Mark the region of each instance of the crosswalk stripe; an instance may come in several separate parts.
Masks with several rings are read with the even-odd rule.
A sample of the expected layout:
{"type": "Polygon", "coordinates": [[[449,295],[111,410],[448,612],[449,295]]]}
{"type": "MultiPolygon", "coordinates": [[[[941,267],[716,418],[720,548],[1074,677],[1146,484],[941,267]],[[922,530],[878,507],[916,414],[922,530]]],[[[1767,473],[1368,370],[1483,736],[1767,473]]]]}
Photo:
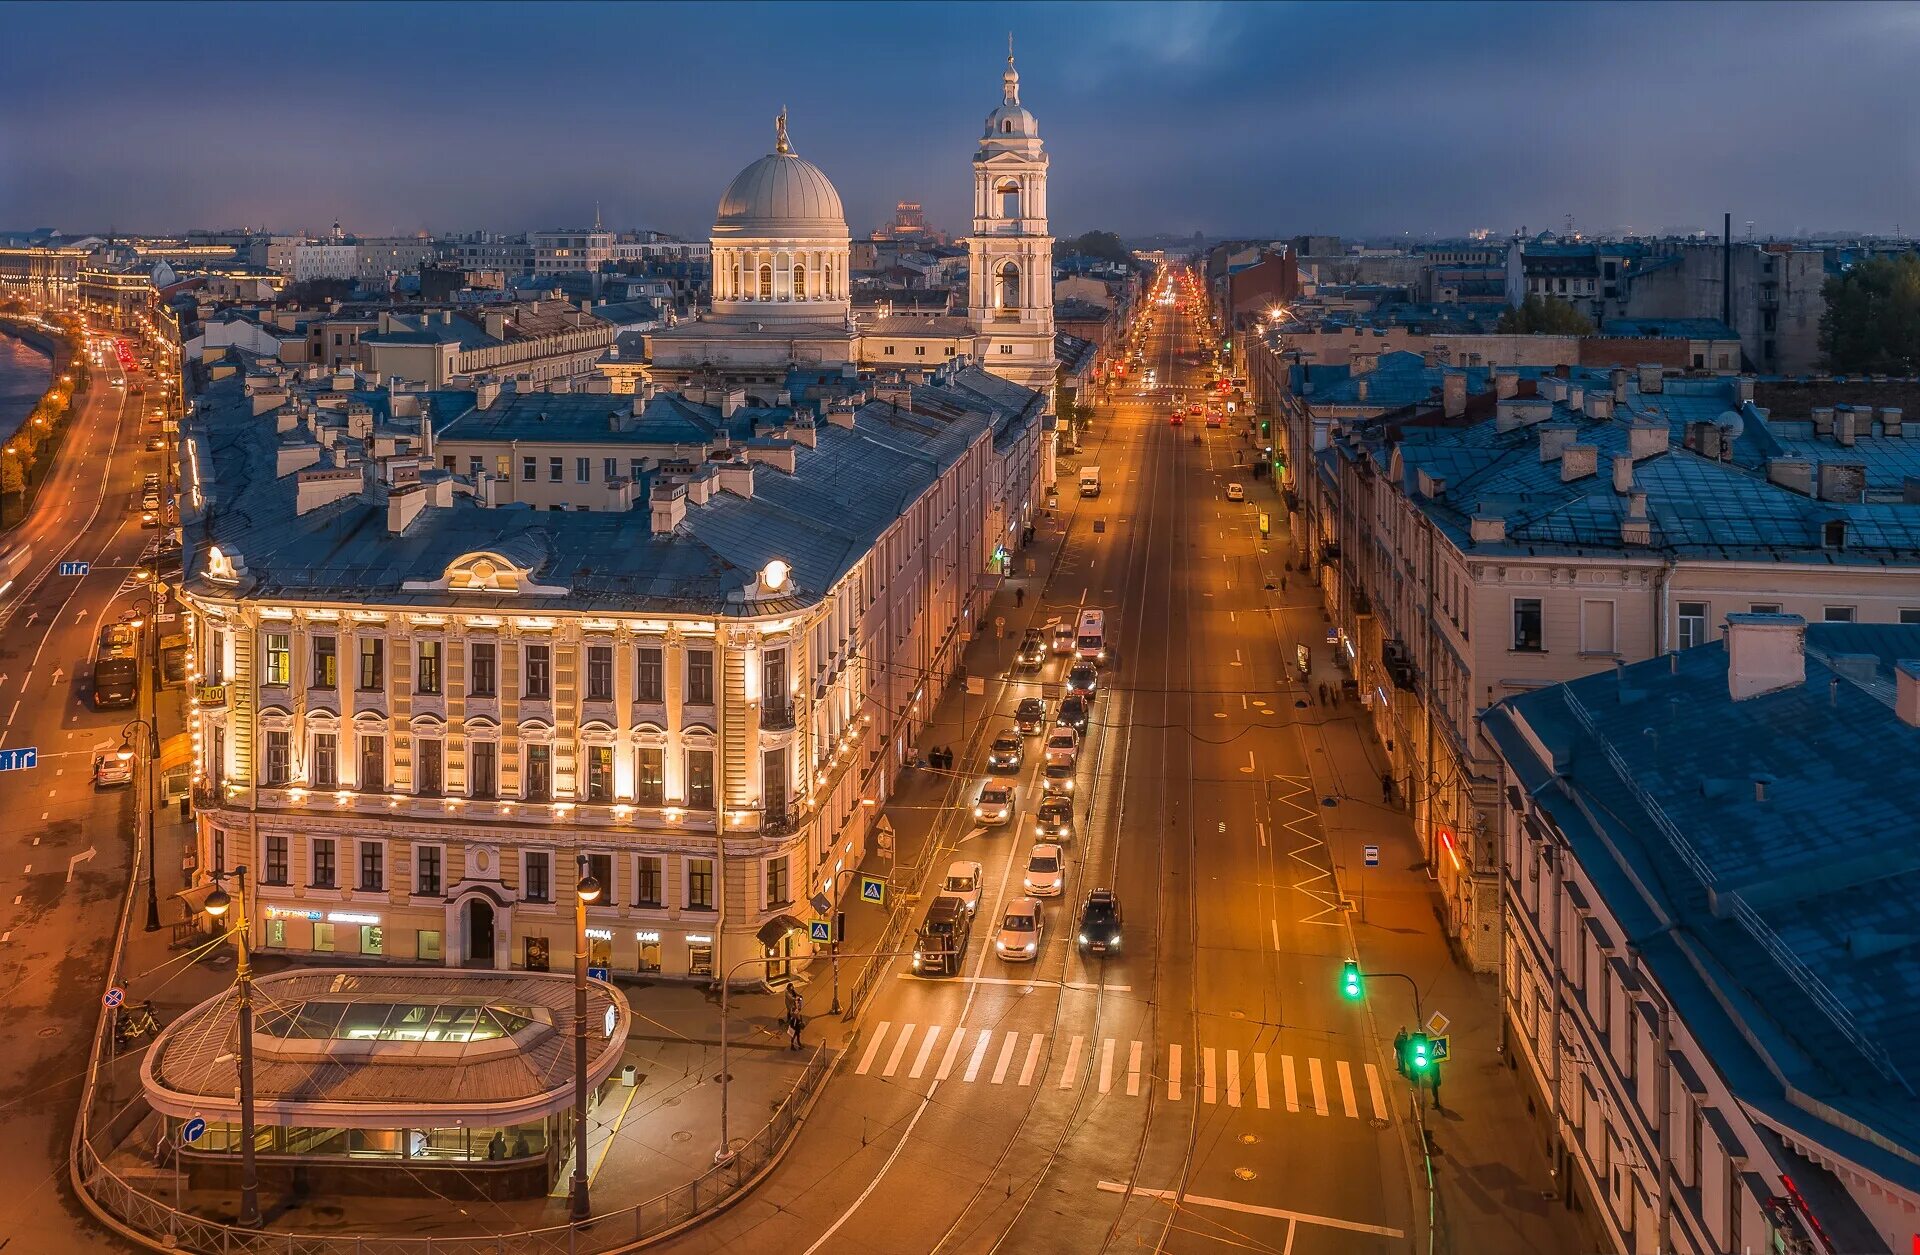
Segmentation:
{"type": "Polygon", "coordinates": [[[1172,1042],[1169,1046],[1169,1061],[1167,1091],[1168,1101],[1179,1101],[1181,1097],[1181,1045],[1172,1042]]]}
{"type": "Polygon", "coordinates": [[[856,1075],[863,1075],[868,1072],[891,1025],[890,1022],[882,1021],[876,1026],[874,1034],[856,1069],[856,1075]]]}
{"type": "Polygon", "coordinates": [[[1270,1101],[1267,1057],[1264,1051],[1254,1052],[1254,1084],[1256,1104],[1259,1109],[1265,1110],[1270,1108],[1270,1101]]]}
{"type": "Polygon", "coordinates": [[[1214,1047],[1203,1047],[1202,1052],[1203,1067],[1202,1072],[1203,1078],[1202,1089],[1203,1101],[1209,1105],[1217,1102],[1217,1088],[1215,1070],[1216,1052],[1214,1047]]]}
{"type": "Polygon", "coordinates": [[[893,1049],[881,1074],[884,1077],[892,1077],[898,1068],[910,1043],[916,1025],[909,1023],[902,1026],[893,1049]]]}
{"type": "Polygon", "coordinates": [[[1365,1069],[1371,1102],[1374,1110],[1375,1118],[1384,1121],[1388,1119],[1387,1105],[1384,1096],[1380,1077],[1375,1065],[1367,1062],[1365,1069]]]}
{"type": "Polygon", "coordinates": [[[936,1081],[946,1081],[951,1073],[965,1039],[965,1032],[963,1028],[956,1028],[936,1073],[936,1081]]]}
{"type": "Polygon", "coordinates": [[[1077,1078],[1080,1056],[1084,1040],[1084,1036],[1076,1035],[1071,1038],[1065,1062],[1059,1079],[1058,1088],[1069,1089],[1077,1078]]]}
{"type": "Polygon", "coordinates": [[[1308,1062],[1314,1109],[1315,1113],[1322,1116],[1330,1114],[1326,1093],[1324,1072],[1321,1060],[1317,1057],[1309,1057],[1308,1062]]]}
{"type": "Polygon", "coordinates": [[[1143,1043],[1137,1039],[1130,1044],[1127,1092],[1129,1096],[1136,1096],[1140,1093],[1141,1070],[1143,1043]]]}
{"type": "Polygon", "coordinates": [[[1337,1060],[1336,1069],[1345,1114],[1350,1118],[1358,1118],[1358,1110],[1350,1064],[1345,1060],[1337,1060]]]}
{"type": "Polygon", "coordinates": [[[1230,1048],[1226,1053],[1226,1084],[1227,1106],[1238,1108],[1241,1104],[1241,1084],[1239,1070],[1239,1051],[1230,1048]]]}
{"type": "Polygon", "coordinates": [[[1026,1086],[1031,1084],[1038,1064],[1043,1037],[1039,1034],[1032,1034],[1028,1052],[1018,1079],[1019,1086],[1026,1086]]]}
{"type": "Polygon", "coordinates": [[[921,1048],[909,1073],[909,1079],[921,1079],[934,1048],[943,1031],[941,1025],[930,1026],[921,1048]]]}
{"type": "Polygon", "coordinates": [[[1110,1038],[1102,1039],[1098,1085],[1098,1090],[1102,1095],[1110,1091],[1114,1049],[1114,1040],[1110,1038]]]}
{"type": "Polygon", "coordinates": [[[997,1085],[1003,1083],[1019,1038],[1019,1032],[1009,1030],[1006,1034],[1003,1047],[999,1056],[990,1083],[997,1085]]]}
{"type": "Polygon", "coordinates": [[[1299,1107],[1294,1060],[1291,1055],[1282,1055],[1283,1088],[1285,1107],[1290,1112],[1299,1112],[1299,1107]]]}
{"type": "Polygon", "coordinates": [[[965,1082],[971,1083],[976,1080],[992,1037],[992,1030],[982,1029],[979,1033],[975,1047],[964,1075],[965,1082]]]}

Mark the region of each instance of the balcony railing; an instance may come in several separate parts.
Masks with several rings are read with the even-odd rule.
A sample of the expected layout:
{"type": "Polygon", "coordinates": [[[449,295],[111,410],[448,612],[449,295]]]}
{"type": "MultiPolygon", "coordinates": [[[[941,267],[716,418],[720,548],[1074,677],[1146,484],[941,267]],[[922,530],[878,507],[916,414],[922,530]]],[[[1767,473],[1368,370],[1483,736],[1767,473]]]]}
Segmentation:
{"type": "Polygon", "coordinates": [[[761,710],[760,726],[764,731],[784,731],[793,729],[795,725],[795,709],[791,702],[763,703],[761,710]]]}

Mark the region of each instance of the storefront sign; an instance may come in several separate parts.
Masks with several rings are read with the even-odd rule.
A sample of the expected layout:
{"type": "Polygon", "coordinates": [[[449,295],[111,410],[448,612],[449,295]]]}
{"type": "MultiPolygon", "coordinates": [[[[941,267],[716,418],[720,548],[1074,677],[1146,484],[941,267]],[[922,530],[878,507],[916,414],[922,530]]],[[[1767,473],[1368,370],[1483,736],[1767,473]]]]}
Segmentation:
{"type": "Polygon", "coordinates": [[[270,905],[265,908],[266,916],[271,919],[305,919],[311,921],[319,921],[323,918],[321,912],[317,910],[305,910],[285,908],[270,905]]]}
{"type": "Polygon", "coordinates": [[[202,685],[197,688],[195,696],[199,707],[203,709],[221,709],[227,706],[227,685],[202,685]]]}
{"type": "Polygon", "coordinates": [[[709,944],[713,941],[710,935],[690,933],[686,935],[687,942],[694,944],[709,944]]]}
{"type": "Polygon", "coordinates": [[[661,934],[656,931],[636,931],[635,938],[638,942],[645,943],[659,943],[661,939],[661,934]]]}
{"type": "Polygon", "coordinates": [[[613,933],[611,929],[599,928],[587,928],[584,934],[590,939],[612,942],[613,938],[613,933]]]}
{"type": "Polygon", "coordinates": [[[382,918],[376,914],[353,912],[337,911],[328,913],[327,918],[328,922],[362,925],[379,925],[382,918]]]}

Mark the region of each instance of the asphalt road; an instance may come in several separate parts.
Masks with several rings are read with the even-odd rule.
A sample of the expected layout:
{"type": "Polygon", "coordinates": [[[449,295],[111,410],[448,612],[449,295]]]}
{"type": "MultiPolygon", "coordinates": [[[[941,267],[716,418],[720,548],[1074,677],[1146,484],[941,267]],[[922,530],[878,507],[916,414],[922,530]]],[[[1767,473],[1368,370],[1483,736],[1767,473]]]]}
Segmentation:
{"type": "MultiPolygon", "coordinates": [[[[671,1245],[677,1251],[842,1252],[1220,1250],[1361,1254],[1414,1249],[1416,1228],[1406,1090],[1357,1009],[1337,997],[1340,962],[1352,952],[1346,912],[1339,907],[1306,764],[1318,707],[1303,708],[1263,579],[1256,513],[1272,491],[1233,464],[1238,434],[1168,424],[1170,390],[1199,399],[1198,371],[1175,358],[1196,342],[1187,318],[1164,306],[1145,347],[1160,387],[1102,407],[1081,462],[1102,466],[1103,495],[1083,502],[1063,488],[1068,542],[1043,591],[1008,621],[1011,630],[1103,606],[1118,662],[1105,671],[1077,781],[1078,842],[1069,848],[1067,892],[1046,904],[1046,933],[1036,962],[1010,964],[991,953],[994,930],[1025,869],[1038,790],[1039,745],[1029,740],[1018,825],[980,832],[961,808],[944,817],[932,877],[956,857],[982,861],[987,881],[963,978],[933,980],[890,972],[862,1014],[860,1037],[780,1167],[744,1202],[671,1245]],[[1121,955],[1086,959],[1073,943],[1079,903],[1094,884],[1118,888],[1127,920],[1121,955]],[[1255,502],[1227,503],[1224,485],[1237,478],[1255,502]]],[[[1066,661],[1053,659],[1039,677],[996,677],[988,730],[1008,725],[1020,696],[1059,697],[1066,661]]],[[[985,779],[984,738],[970,738],[964,799],[985,779]]]]}
{"type": "Polygon", "coordinates": [[[128,607],[134,564],[157,532],[141,527],[137,496],[143,471],[157,469],[160,455],[143,452],[142,401],[110,383],[120,373],[110,357],[100,366],[32,516],[0,544],[30,543],[35,564],[0,601],[0,748],[38,748],[36,768],[0,773],[0,874],[8,890],[0,900],[0,976],[10,1029],[0,1060],[0,1111],[5,1111],[10,1185],[0,1198],[0,1250],[77,1252],[123,1250],[92,1226],[67,1187],[68,1141],[131,862],[132,790],[94,790],[91,781],[91,756],[115,748],[134,710],[95,711],[89,702],[88,673],[98,623],[128,607]],[[61,559],[91,562],[86,577],[60,576],[61,559]]]}

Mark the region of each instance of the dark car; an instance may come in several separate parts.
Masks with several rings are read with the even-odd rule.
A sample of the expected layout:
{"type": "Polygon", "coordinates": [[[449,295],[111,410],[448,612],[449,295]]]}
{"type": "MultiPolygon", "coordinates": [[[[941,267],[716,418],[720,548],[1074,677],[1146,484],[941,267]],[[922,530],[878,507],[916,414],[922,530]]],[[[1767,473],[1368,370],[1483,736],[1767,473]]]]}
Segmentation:
{"type": "Polygon", "coordinates": [[[1085,731],[1089,721],[1089,713],[1086,699],[1076,695],[1070,695],[1062,700],[1056,718],[1056,724],[1072,727],[1077,731],[1085,731]]]}
{"type": "Polygon", "coordinates": [[[1010,729],[998,733],[991,744],[988,759],[989,770],[997,773],[1016,774],[1022,765],[1024,758],[1024,744],[1020,734],[1010,729]]]}
{"type": "Polygon", "coordinates": [[[1117,896],[1112,889],[1094,888],[1088,895],[1081,910],[1077,939],[1081,948],[1090,953],[1107,954],[1117,952],[1120,947],[1122,932],[1122,915],[1117,896]]]}
{"type": "Polygon", "coordinates": [[[1024,671],[1037,670],[1043,666],[1049,654],[1047,642],[1038,630],[1029,629],[1024,636],[1016,654],[1015,663],[1016,669],[1024,671]]]}
{"type": "Polygon", "coordinates": [[[1071,842],[1075,834],[1073,803],[1069,797],[1055,794],[1044,797],[1039,804],[1035,817],[1035,841],[1071,842]]]}
{"type": "Polygon", "coordinates": [[[1096,694],[1098,683],[1098,669],[1093,663],[1082,662],[1074,665],[1069,672],[1066,683],[1067,694],[1082,696],[1091,700],[1096,694]]]}
{"type": "Polygon", "coordinates": [[[1023,736],[1039,735],[1044,731],[1046,724],[1045,706],[1042,699],[1035,697],[1029,697],[1021,700],[1016,710],[1015,720],[1016,728],[1023,736]]]}

